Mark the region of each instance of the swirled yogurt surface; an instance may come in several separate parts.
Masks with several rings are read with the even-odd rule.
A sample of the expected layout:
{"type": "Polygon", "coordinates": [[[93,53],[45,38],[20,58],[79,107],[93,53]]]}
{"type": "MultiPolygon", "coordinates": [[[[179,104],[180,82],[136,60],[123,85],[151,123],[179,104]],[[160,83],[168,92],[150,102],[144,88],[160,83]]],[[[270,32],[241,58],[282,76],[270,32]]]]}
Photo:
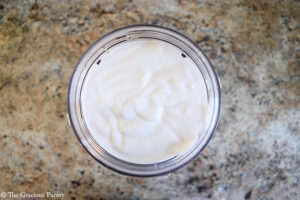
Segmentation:
{"type": "Polygon", "coordinates": [[[197,136],[203,127],[206,114],[207,102],[207,92],[204,79],[200,71],[191,58],[175,46],[163,41],[151,39],[126,41],[111,48],[93,64],[86,76],[81,93],[81,104],[83,116],[90,133],[100,146],[115,157],[132,163],[147,164],[160,162],[171,158],[189,149],[196,140],[197,136]]]}

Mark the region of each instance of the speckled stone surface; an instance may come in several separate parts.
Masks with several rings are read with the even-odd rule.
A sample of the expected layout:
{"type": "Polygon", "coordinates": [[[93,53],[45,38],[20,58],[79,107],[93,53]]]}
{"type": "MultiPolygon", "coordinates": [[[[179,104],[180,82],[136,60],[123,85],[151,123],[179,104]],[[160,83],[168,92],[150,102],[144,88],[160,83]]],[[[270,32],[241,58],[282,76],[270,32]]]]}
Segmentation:
{"type": "Polygon", "coordinates": [[[66,199],[231,199],[299,199],[300,195],[300,26],[300,5],[299,1],[187,1],[80,1],[6,1],[0,1],[0,192],[55,193],[63,193],[66,199]],[[86,49],[103,34],[120,27],[139,23],[162,25],[179,31],[198,43],[211,60],[221,80],[223,104],[219,125],[215,135],[205,150],[193,161],[185,167],[168,176],[143,179],[124,176],[108,170],[91,158],[79,143],[67,121],[67,93],[69,80],[77,62],[86,49]]]}

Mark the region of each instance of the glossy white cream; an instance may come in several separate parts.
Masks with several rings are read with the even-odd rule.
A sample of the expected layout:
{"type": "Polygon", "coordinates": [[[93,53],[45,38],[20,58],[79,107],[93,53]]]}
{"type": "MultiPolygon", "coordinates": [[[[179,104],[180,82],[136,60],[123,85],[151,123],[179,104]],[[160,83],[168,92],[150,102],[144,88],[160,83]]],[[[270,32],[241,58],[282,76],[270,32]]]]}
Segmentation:
{"type": "Polygon", "coordinates": [[[93,65],[89,71],[84,82],[81,94],[81,103],[83,116],[91,134],[103,149],[116,157],[129,162],[143,164],[157,163],[171,158],[189,149],[204,126],[207,104],[207,94],[204,80],[199,70],[191,58],[182,56],[182,51],[174,45],[158,40],[137,40],[122,43],[111,48],[104,54],[93,65]]]}

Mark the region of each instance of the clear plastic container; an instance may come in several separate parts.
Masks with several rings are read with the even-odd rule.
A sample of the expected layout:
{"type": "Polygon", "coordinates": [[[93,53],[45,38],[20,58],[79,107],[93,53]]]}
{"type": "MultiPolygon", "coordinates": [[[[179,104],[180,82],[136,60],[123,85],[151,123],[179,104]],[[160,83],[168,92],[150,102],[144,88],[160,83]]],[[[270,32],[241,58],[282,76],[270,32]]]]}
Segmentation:
{"type": "Polygon", "coordinates": [[[144,177],[158,176],[169,173],[184,166],[192,160],[205,148],[212,136],[216,128],[220,114],[221,100],[220,85],[219,80],[209,60],[197,45],[187,37],[173,30],[159,26],[147,25],[136,25],[129,26],[116,30],[105,35],[97,41],[87,50],[78,63],[70,81],[68,96],[68,113],[71,125],[79,140],[83,146],[95,159],[106,167],[120,173],[133,176],[144,177]],[[197,140],[189,150],[177,155],[170,159],[162,162],[150,164],[140,164],[130,163],[119,159],[110,154],[101,147],[91,135],[86,125],[81,109],[81,92],[85,77],[93,63],[98,61],[100,57],[114,45],[131,40],[144,39],[156,39],[171,43],[179,48],[195,62],[199,69],[205,81],[208,99],[208,104],[207,113],[205,121],[205,128],[198,133],[197,140]]]}

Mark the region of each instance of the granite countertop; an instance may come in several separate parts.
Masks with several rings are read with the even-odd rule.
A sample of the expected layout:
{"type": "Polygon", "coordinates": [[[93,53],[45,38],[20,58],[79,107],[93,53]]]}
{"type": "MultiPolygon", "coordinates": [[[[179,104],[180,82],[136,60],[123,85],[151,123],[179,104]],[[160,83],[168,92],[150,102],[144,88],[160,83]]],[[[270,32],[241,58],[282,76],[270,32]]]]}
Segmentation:
{"type": "Polygon", "coordinates": [[[184,1],[83,1],[79,0],[69,1],[13,1],[5,0],[0,2],[0,181],[0,198],[9,192],[19,193],[42,193],[64,194],[65,199],[225,199],[300,199],[300,77],[300,46],[299,42],[300,28],[300,1],[272,1],[268,2],[252,1],[184,1]],[[102,35],[117,28],[138,23],[156,24],[175,29],[196,41],[211,60],[222,83],[222,104],[221,117],[217,131],[207,147],[197,158],[185,167],[167,176],[146,179],[129,177],[115,173],[99,164],[83,149],[69,125],[67,119],[67,93],[69,80],[78,60],[87,48],[102,35]]]}

